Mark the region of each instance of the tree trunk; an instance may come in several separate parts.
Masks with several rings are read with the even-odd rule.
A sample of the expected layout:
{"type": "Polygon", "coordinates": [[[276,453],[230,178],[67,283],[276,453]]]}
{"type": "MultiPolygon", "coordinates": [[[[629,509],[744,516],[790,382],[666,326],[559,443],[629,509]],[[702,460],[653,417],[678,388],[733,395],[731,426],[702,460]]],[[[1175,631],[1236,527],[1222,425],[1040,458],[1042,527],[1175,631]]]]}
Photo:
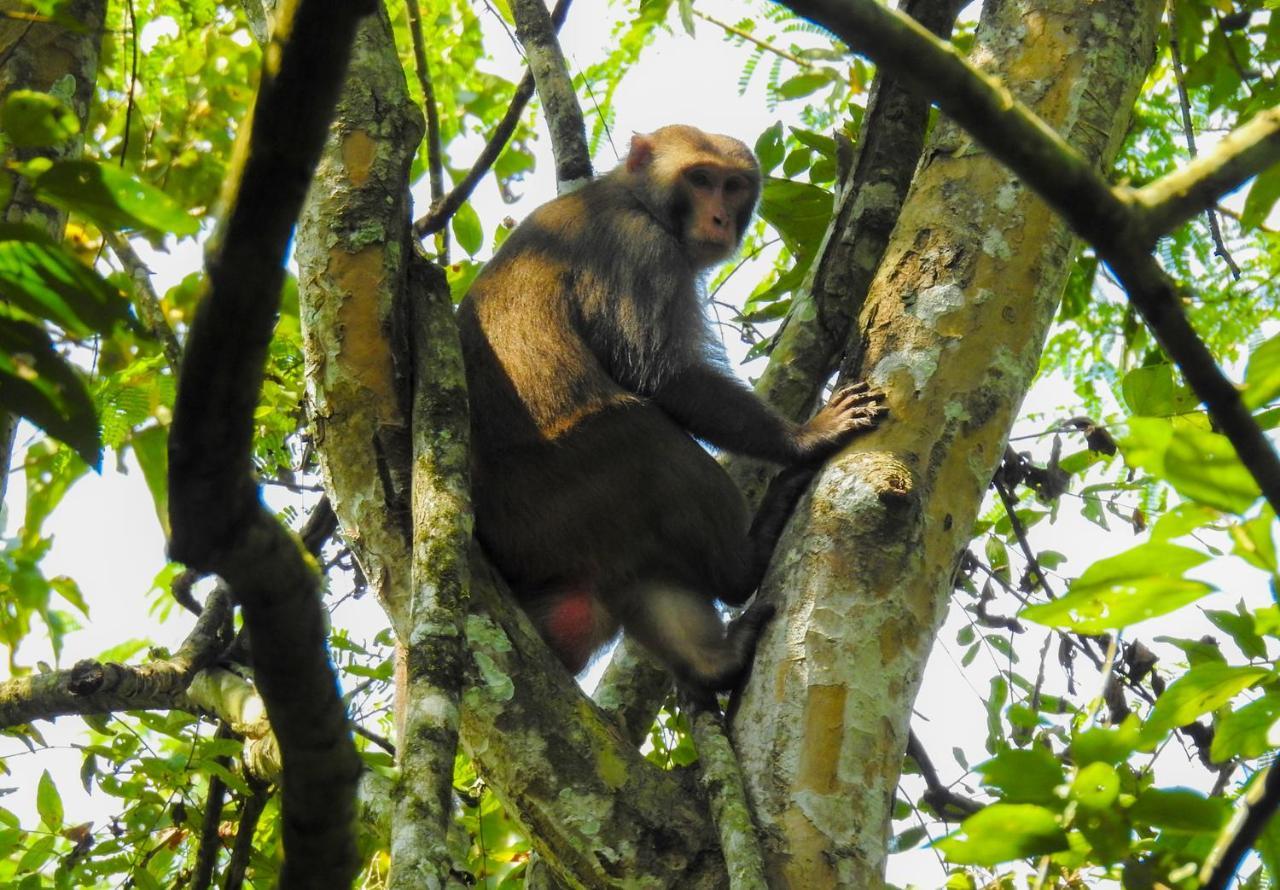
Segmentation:
{"type": "MultiPolygon", "coordinates": [[[[953,574],[1022,399],[1035,374],[1047,329],[1053,317],[1076,244],[1061,220],[957,127],[943,121],[930,143],[858,322],[863,341],[847,366],[890,392],[891,421],[828,466],[790,524],[761,592],[780,607],[760,643],[755,670],[734,719],[735,741],[765,844],[771,883],[780,886],[876,887],[882,885],[893,800],[906,743],[912,705],[951,591],[953,574]]],[[[1159,2],[990,0],[985,7],[972,57],[1103,169],[1115,155],[1137,92],[1153,60],[1159,2]]]]}

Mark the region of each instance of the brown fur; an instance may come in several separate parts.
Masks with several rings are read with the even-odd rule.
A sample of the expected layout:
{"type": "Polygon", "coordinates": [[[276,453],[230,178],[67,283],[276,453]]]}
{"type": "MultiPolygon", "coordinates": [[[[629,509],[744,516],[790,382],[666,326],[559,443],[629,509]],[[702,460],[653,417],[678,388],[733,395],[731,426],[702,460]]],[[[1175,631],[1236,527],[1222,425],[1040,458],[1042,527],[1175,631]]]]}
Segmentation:
{"type": "Polygon", "coordinates": [[[575,673],[621,626],[665,660],[680,680],[700,691],[730,687],[748,662],[757,632],[772,610],[755,608],[725,633],[714,602],[743,603],[754,591],[781,525],[818,462],[879,419],[878,395],[861,387],[843,391],[807,425],[796,426],[773,412],[724,368],[717,341],[702,311],[701,271],[737,247],[759,194],[759,171],[749,150],[739,141],[682,126],[634,138],[628,162],[604,177],[541,207],[514,231],[474,284],[458,310],[473,416],[473,494],[480,541],[554,650],[575,673]],[[734,451],[806,468],[785,476],[753,530],[745,503],[727,475],[694,437],[734,451]]]}

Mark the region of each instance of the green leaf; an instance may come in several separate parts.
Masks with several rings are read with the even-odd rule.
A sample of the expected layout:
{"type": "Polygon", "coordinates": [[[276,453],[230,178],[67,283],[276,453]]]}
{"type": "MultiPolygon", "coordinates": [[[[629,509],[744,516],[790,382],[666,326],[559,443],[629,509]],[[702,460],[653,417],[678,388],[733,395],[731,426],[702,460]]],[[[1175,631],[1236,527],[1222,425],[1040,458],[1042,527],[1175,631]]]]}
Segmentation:
{"type": "Polygon", "coordinates": [[[1275,525],[1275,513],[1269,504],[1265,504],[1259,515],[1243,523],[1231,526],[1229,530],[1234,544],[1232,553],[1259,569],[1274,574],[1280,572],[1272,529],[1275,525]]]}
{"type": "Polygon", "coordinates": [[[157,517],[166,539],[170,536],[167,481],[168,467],[168,429],[160,426],[153,426],[135,433],[131,438],[132,446],[152,498],[157,517]]]}
{"type": "Polygon", "coordinates": [[[1128,434],[1120,443],[1129,465],[1138,466],[1167,481],[1182,495],[1205,505],[1237,514],[1245,512],[1261,494],[1256,483],[1240,461],[1228,438],[1188,422],[1175,423],[1157,418],[1130,418],[1128,434]]]}
{"type": "Polygon", "coordinates": [[[1177,385],[1174,380],[1173,370],[1171,364],[1159,364],[1134,369],[1125,375],[1121,386],[1125,402],[1135,415],[1165,416],[1193,410],[1199,402],[1189,388],[1177,385]]]}
{"type": "Polygon", "coordinates": [[[18,862],[17,869],[18,874],[26,872],[34,872],[42,868],[55,857],[55,847],[57,840],[57,835],[46,835],[32,843],[18,862]]]}
{"type": "Polygon", "coordinates": [[[1220,434],[1187,428],[1175,430],[1165,455],[1166,478],[1179,493],[1200,503],[1230,512],[1242,514],[1262,495],[1257,483],[1240,461],[1229,439],[1220,434]]]}
{"type": "Polygon", "coordinates": [[[1020,617],[1052,627],[1067,627],[1086,633],[1099,633],[1106,630],[1122,628],[1146,619],[1170,612],[1197,599],[1215,589],[1209,584],[1180,577],[1183,573],[1205,562],[1208,557],[1197,551],[1164,542],[1150,541],[1112,557],[1095,563],[1071,584],[1067,594],[1056,600],[1025,608],[1020,617]]]}
{"type": "Polygon", "coordinates": [[[1217,832],[1226,820],[1230,811],[1225,801],[1215,798],[1211,799],[1189,789],[1164,789],[1148,788],[1141,793],[1130,810],[1130,815],[1135,821],[1156,827],[1178,831],[1201,832],[1217,832]]]}
{"type": "Polygon", "coordinates": [[[921,844],[928,836],[928,830],[926,826],[913,826],[890,839],[889,852],[898,853],[913,849],[921,844]]]}
{"type": "Polygon", "coordinates": [[[777,96],[782,99],[797,99],[811,94],[832,82],[831,77],[827,72],[816,72],[799,74],[790,78],[779,85],[776,90],[777,96]]]}
{"type": "Polygon", "coordinates": [[[1245,231],[1261,226],[1280,197],[1280,167],[1273,167],[1258,176],[1254,181],[1246,198],[1241,218],[1241,226],[1245,231]]]}
{"type": "Polygon", "coordinates": [[[1228,665],[1214,662],[1207,662],[1191,668],[1160,695],[1142,730],[1143,747],[1151,747],[1163,739],[1173,728],[1189,724],[1201,715],[1224,705],[1242,691],[1268,676],[1270,672],[1266,668],[1228,665]]]}
{"type": "Polygon", "coordinates": [[[25,90],[15,90],[7,96],[0,112],[0,124],[13,144],[20,147],[52,146],[71,138],[81,130],[75,113],[55,97],[47,93],[25,90]]]}
{"type": "Polygon", "coordinates": [[[478,214],[468,201],[460,207],[451,220],[452,230],[458,243],[470,256],[474,256],[482,247],[484,238],[482,224],[478,214]]]}
{"type": "Polygon", "coordinates": [[[43,825],[51,831],[60,831],[63,826],[63,819],[64,815],[63,804],[57,788],[47,768],[42,773],[37,785],[36,804],[43,825]]]}
{"type": "Polygon", "coordinates": [[[1245,375],[1245,387],[1242,397],[1247,407],[1254,409],[1267,404],[1280,395],[1280,334],[1272,337],[1254,349],[1250,355],[1245,375]]]}
{"type": "Polygon", "coordinates": [[[778,231],[789,250],[798,257],[813,255],[821,243],[830,220],[833,204],[832,193],[810,184],[769,177],[764,182],[759,215],[778,231]]]}
{"type": "Polygon", "coordinates": [[[31,315],[51,321],[75,337],[86,337],[93,333],[109,333],[121,322],[137,327],[128,303],[119,290],[90,268],[82,264],[68,251],[31,226],[19,224],[0,224],[0,297],[31,315]]]}
{"type": "Polygon", "coordinates": [[[1104,762],[1096,761],[1080,769],[1071,785],[1069,796],[1083,808],[1091,810],[1106,810],[1112,807],[1119,795],[1121,785],[1119,775],[1113,766],[1104,762]]]}
{"type": "Polygon", "coordinates": [[[75,370],[56,352],[48,335],[38,326],[0,316],[0,407],[20,415],[75,450],[87,464],[95,468],[100,465],[102,448],[96,411],[85,387],[75,370]]]}
{"type": "Polygon", "coordinates": [[[180,236],[195,235],[199,230],[199,222],[163,192],[136,179],[114,166],[91,161],[59,161],[36,179],[40,196],[58,205],[88,218],[106,231],[142,230],[154,235],[172,234],[180,236]]]}
{"type": "Polygon", "coordinates": [[[957,864],[990,867],[1002,862],[1066,850],[1069,846],[1066,834],[1059,825],[1055,814],[1049,810],[1035,805],[997,803],[964,820],[959,831],[936,842],[935,846],[942,851],[949,861],[957,864]]]}
{"type": "Polygon", "coordinates": [[[1211,758],[1216,762],[1226,762],[1229,758],[1237,756],[1247,759],[1255,758],[1276,746],[1269,737],[1271,729],[1280,718],[1280,692],[1270,692],[1261,698],[1238,709],[1220,719],[1217,723],[1210,751],[1211,758]]]}
{"type": "Polygon", "coordinates": [[[1261,659],[1267,656],[1266,644],[1255,631],[1252,613],[1245,608],[1244,603],[1240,601],[1235,612],[1216,610],[1206,610],[1205,614],[1213,624],[1229,635],[1244,655],[1250,659],[1261,659]]]}
{"type": "Polygon", "coordinates": [[[782,125],[779,121],[764,131],[757,139],[754,148],[762,173],[767,175],[782,162],[785,152],[782,136],[782,125]]]}
{"type": "Polygon", "coordinates": [[[1003,802],[1013,803],[1060,804],[1061,800],[1055,793],[1055,789],[1066,782],[1061,762],[1044,748],[1034,747],[1026,750],[1004,748],[992,759],[976,767],[976,771],[983,775],[983,784],[998,789],[1003,802]]]}

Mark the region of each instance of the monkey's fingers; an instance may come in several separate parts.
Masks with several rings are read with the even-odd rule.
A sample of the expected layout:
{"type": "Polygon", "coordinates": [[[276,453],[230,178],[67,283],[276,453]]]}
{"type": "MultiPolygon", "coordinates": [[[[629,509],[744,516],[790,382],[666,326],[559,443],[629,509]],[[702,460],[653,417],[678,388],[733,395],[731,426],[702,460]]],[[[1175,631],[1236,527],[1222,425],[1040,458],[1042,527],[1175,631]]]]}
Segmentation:
{"type": "Polygon", "coordinates": [[[828,404],[834,407],[842,408],[849,405],[868,405],[886,401],[886,394],[878,388],[872,388],[865,380],[839,388],[833,395],[828,404]]]}

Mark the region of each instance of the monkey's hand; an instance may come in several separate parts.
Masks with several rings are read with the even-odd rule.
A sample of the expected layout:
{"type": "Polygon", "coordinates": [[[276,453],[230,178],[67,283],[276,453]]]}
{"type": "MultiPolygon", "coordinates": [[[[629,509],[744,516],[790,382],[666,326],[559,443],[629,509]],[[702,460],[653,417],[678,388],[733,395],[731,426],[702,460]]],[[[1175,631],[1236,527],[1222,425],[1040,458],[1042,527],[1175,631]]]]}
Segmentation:
{"type": "Polygon", "coordinates": [[[872,429],[888,414],[888,408],[884,404],[885,394],[864,381],[838,388],[827,404],[810,420],[799,429],[796,436],[797,460],[805,463],[822,461],[841,449],[856,436],[872,429]]]}

